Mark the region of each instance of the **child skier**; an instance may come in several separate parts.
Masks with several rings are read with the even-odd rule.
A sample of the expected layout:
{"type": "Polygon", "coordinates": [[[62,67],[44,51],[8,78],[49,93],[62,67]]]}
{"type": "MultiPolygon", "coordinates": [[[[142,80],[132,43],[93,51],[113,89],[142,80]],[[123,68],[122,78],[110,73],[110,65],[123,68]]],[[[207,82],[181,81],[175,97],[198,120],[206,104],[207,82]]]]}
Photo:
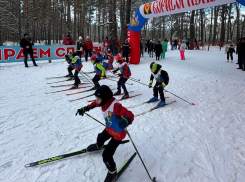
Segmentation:
{"type": "Polygon", "coordinates": [[[108,49],[105,55],[105,59],[108,59],[108,63],[112,66],[108,69],[113,69],[113,65],[114,57],[110,49],[108,49]]]}
{"type": "Polygon", "coordinates": [[[98,88],[101,85],[98,83],[100,79],[104,79],[105,77],[105,68],[100,64],[101,60],[95,57],[97,56],[93,55],[92,55],[90,59],[91,59],[91,63],[93,64],[94,68],[96,74],[92,80],[95,86],[91,89],[95,89],[94,90],[98,88]]]}
{"type": "Polygon", "coordinates": [[[71,64],[73,58],[73,54],[74,53],[70,52],[69,53],[65,55],[65,58],[67,62],[69,65],[67,69],[68,71],[68,75],[64,76],[67,77],[71,77],[69,78],[73,79],[73,73],[72,72],[74,69],[71,64]]]}
{"type": "Polygon", "coordinates": [[[163,91],[165,86],[168,85],[169,81],[169,77],[167,72],[166,71],[161,69],[162,66],[154,62],[153,62],[150,64],[151,74],[149,85],[149,88],[153,87],[152,86],[153,81],[154,77],[156,79],[156,83],[153,89],[153,93],[154,97],[149,100],[149,102],[153,102],[158,100],[158,93],[159,91],[161,101],[158,104],[158,106],[162,106],[165,105],[165,99],[163,91]]]}
{"type": "Polygon", "coordinates": [[[181,60],[185,60],[185,53],[186,45],[182,40],[181,38],[180,43],[180,54],[181,60]]]}
{"type": "Polygon", "coordinates": [[[71,64],[74,69],[75,69],[74,78],[75,82],[73,86],[70,88],[73,89],[78,88],[78,86],[81,82],[78,76],[78,74],[83,66],[82,63],[82,62],[78,55],[76,54],[78,53],[73,53],[73,58],[71,64]]]}
{"type": "Polygon", "coordinates": [[[128,64],[127,64],[125,59],[122,59],[122,58],[121,54],[117,54],[116,58],[116,62],[119,63],[119,67],[115,70],[113,71],[114,75],[120,68],[121,74],[117,74],[121,77],[120,78],[117,84],[118,84],[118,91],[114,93],[114,96],[122,94],[121,93],[121,87],[123,88],[125,95],[121,98],[124,99],[129,97],[129,95],[125,85],[126,82],[131,75],[131,72],[129,67],[128,64]]]}
{"type": "Polygon", "coordinates": [[[110,182],[114,181],[117,177],[117,171],[116,164],[114,161],[113,156],[117,148],[126,135],[126,127],[133,122],[134,118],[133,112],[129,111],[118,102],[113,96],[111,89],[105,85],[101,85],[95,92],[96,101],[93,102],[89,105],[78,109],[76,115],[78,114],[83,116],[85,112],[89,111],[89,110],[100,106],[106,123],[106,128],[102,132],[98,134],[96,143],[92,144],[87,147],[87,151],[90,152],[101,149],[104,145],[105,141],[110,140],[104,150],[102,154],[103,158],[103,162],[104,162],[108,170],[108,172],[104,182],[110,182]]]}

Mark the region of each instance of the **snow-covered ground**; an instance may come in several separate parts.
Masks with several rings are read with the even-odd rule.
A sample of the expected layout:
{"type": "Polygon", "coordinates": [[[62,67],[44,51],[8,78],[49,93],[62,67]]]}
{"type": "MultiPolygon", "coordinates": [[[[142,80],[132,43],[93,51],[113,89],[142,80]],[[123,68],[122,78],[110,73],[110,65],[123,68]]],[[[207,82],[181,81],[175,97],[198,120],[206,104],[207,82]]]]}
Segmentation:
{"type": "MultiPolygon", "coordinates": [[[[218,47],[214,47],[209,51],[186,51],[186,61],[181,61],[178,50],[167,51],[165,60],[156,61],[169,73],[170,82],[166,89],[174,94],[195,105],[191,105],[166,91],[167,103],[176,100],[177,102],[146,114],[136,117],[133,124],[129,126],[128,130],[146,165],[152,178],[156,176],[157,182],[244,182],[245,174],[245,71],[237,70],[237,58],[235,54],[233,63],[227,63],[224,51],[220,51],[218,47]]],[[[75,116],[77,109],[88,104],[92,97],[73,102],[67,101],[94,93],[89,92],[68,96],[66,94],[80,91],[84,89],[48,94],[44,93],[64,89],[68,87],[53,88],[49,85],[60,85],[68,82],[52,84],[46,84],[64,79],[45,79],[49,77],[67,75],[67,63],[63,60],[57,60],[49,64],[48,61],[37,62],[38,67],[33,67],[30,60],[29,64],[30,68],[25,68],[24,63],[0,64],[1,84],[0,91],[1,95],[0,102],[0,182],[103,182],[107,172],[106,168],[102,160],[101,152],[80,155],[70,158],[30,168],[24,168],[25,164],[36,161],[85,148],[96,141],[97,134],[103,130],[103,126],[87,116],[75,116]]],[[[123,174],[118,181],[133,182],[151,182],[138,156],[137,155],[130,165],[123,174]]],[[[129,80],[134,85],[126,85],[129,91],[135,91],[129,95],[143,94],[120,102],[127,107],[146,101],[152,97],[152,90],[146,86],[129,80]]],[[[138,79],[145,84],[149,83],[150,72],[149,65],[156,58],[149,58],[147,53],[139,65],[130,65],[133,77],[138,79]]],[[[118,169],[135,151],[131,142],[118,147],[114,156],[118,169]]],[[[157,102],[143,105],[130,109],[135,115],[155,106],[157,102]]],[[[103,118],[99,107],[87,112],[99,120],[103,122],[103,118]]],[[[111,85],[111,88],[116,88],[116,82],[102,79],[101,84],[111,85]]],[[[92,71],[93,67],[90,62],[84,62],[83,71],[92,71]]]]}

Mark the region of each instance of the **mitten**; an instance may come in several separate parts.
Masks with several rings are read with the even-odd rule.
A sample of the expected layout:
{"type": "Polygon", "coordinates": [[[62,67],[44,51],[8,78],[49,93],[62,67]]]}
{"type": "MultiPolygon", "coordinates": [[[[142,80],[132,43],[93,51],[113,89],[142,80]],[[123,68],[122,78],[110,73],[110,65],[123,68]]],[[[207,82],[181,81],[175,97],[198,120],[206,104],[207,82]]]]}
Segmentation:
{"type": "Polygon", "coordinates": [[[126,117],[121,116],[117,115],[119,116],[116,116],[116,120],[119,126],[119,128],[126,128],[131,122],[131,120],[129,116],[124,116],[126,117]]]}
{"type": "Polygon", "coordinates": [[[83,116],[85,112],[89,111],[90,109],[90,108],[86,106],[84,107],[83,107],[77,110],[76,115],[78,114],[83,116]]]}

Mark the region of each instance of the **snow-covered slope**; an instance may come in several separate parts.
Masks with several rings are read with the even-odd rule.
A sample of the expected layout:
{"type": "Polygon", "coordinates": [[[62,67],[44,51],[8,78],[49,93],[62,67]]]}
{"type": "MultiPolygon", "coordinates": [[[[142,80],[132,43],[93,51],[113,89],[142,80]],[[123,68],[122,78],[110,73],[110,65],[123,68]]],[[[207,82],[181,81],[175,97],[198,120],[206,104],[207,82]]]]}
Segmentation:
{"type": "MultiPolygon", "coordinates": [[[[243,182],[245,177],[245,94],[245,71],[237,70],[237,58],[236,54],[233,63],[227,63],[224,51],[219,51],[217,47],[213,47],[210,51],[186,51],[186,60],[182,61],[177,50],[167,52],[164,60],[156,61],[169,73],[170,82],[166,89],[172,93],[195,105],[191,105],[166,91],[167,103],[176,100],[177,102],[143,115],[136,117],[133,124],[129,126],[128,130],[144,161],[152,178],[156,176],[157,182],[243,182]]],[[[0,182],[103,182],[107,172],[106,168],[102,160],[101,152],[81,155],[31,168],[25,168],[24,165],[31,162],[86,148],[89,144],[96,142],[97,134],[103,130],[103,126],[87,116],[75,116],[77,109],[88,104],[87,100],[94,99],[91,97],[73,102],[67,101],[94,93],[89,92],[68,96],[66,94],[80,91],[85,89],[49,94],[44,93],[64,89],[68,87],[53,88],[49,85],[59,85],[72,82],[64,82],[53,84],[46,84],[64,79],[46,79],[47,77],[67,75],[67,64],[64,60],[54,61],[50,64],[46,61],[38,62],[39,67],[33,67],[29,61],[30,68],[25,68],[24,63],[0,64],[1,85],[0,90],[1,95],[0,102],[0,182]]],[[[136,157],[118,181],[137,182],[151,182],[138,156],[136,157]]],[[[143,95],[120,102],[126,107],[146,101],[152,97],[153,91],[146,86],[129,80],[134,85],[126,85],[129,91],[135,91],[129,95],[141,93],[143,95]]],[[[139,65],[130,65],[133,77],[139,79],[143,83],[148,84],[150,75],[149,64],[156,59],[150,58],[146,52],[139,65]]],[[[118,147],[114,156],[118,169],[135,151],[131,142],[118,147]]],[[[135,114],[140,113],[156,105],[158,103],[150,103],[130,109],[135,114]]],[[[103,118],[99,108],[95,108],[88,113],[103,122],[103,118]]],[[[103,80],[99,83],[109,85],[116,90],[117,83],[109,80],[103,80]]],[[[92,71],[93,67],[90,62],[84,62],[83,71],[92,71]]]]}

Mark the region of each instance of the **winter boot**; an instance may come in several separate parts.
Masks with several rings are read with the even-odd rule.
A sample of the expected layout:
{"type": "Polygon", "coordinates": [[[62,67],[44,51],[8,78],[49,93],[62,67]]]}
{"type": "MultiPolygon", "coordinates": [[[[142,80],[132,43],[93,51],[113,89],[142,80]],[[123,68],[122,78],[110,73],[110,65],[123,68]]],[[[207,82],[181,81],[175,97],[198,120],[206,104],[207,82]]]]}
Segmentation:
{"type": "Polygon", "coordinates": [[[69,74],[64,77],[73,77],[73,75],[69,74]]]}
{"type": "Polygon", "coordinates": [[[116,170],[112,172],[108,171],[107,175],[104,181],[105,182],[115,182],[115,181],[117,178],[117,170],[116,170]]]}
{"type": "Polygon", "coordinates": [[[98,88],[98,86],[95,86],[90,89],[92,90],[97,90],[98,88]]]}
{"type": "Polygon", "coordinates": [[[74,77],[71,77],[67,80],[74,80],[74,77]]]}
{"type": "Polygon", "coordinates": [[[121,94],[121,90],[120,92],[119,90],[112,95],[115,96],[116,96],[121,94]]]}
{"type": "Polygon", "coordinates": [[[75,84],[69,89],[75,89],[79,87],[77,86],[79,85],[75,84]]]}
{"type": "Polygon", "coordinates": [[[160,107],[165,105],[165,101],[160,101],[157,106],[159,106],[160,107]]]}
{"type": "Polygon", "coordinates": [[[124,93],[126,94],[120,99],[125,99],[129,97],[129,94],[128,93],[124,93]]]}
{"type": "Polygon", "coordinates": [[[155,96],[148,101],[153,102],[157,101],[158,97],[155,97],[155,96]]]}
{"type": "Polygon", "coordinates": [[[99,150],[101,150],[103,146],[99,148],[97,144],[95,143],[96,144],[92,144],[88,146],[86,150],[88,151],[86,152],[91,152],[99,150]]]}
{"type": "Polygon", "coordinates": [[[35,62],[34,65],[35,66],[37,67],[38,66],[35,62]]]}

